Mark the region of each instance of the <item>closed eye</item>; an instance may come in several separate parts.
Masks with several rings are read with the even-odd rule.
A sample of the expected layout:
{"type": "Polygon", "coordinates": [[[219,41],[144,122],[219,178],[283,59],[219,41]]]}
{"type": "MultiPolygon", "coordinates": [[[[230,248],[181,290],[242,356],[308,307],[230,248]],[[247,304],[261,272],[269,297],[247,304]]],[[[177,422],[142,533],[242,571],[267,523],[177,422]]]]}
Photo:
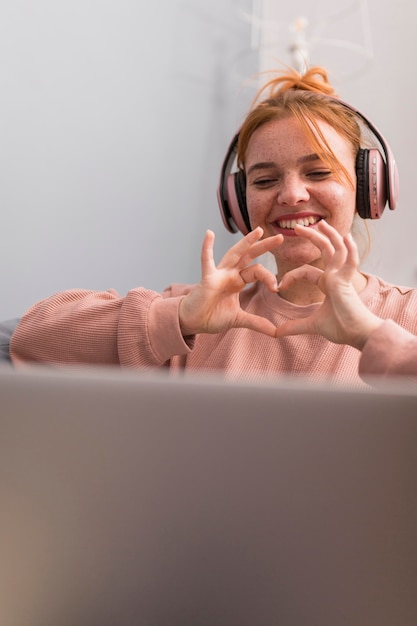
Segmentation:
{"type": "Polygon", "coordinates": [[[279,179],[275,178],[267,177],[269,178],[263,178],[254,180],[252,183],[253,186],[260,188],[266,188],[271,186],[277,183],[279,179]]]}
{"type": "Polygon", "coordinates": [[[333,171],[327,169],[325,170],[315,170],[306,174],[307,177],[314,180],[321,180],[327,178],[332,175],[333,171]]]}

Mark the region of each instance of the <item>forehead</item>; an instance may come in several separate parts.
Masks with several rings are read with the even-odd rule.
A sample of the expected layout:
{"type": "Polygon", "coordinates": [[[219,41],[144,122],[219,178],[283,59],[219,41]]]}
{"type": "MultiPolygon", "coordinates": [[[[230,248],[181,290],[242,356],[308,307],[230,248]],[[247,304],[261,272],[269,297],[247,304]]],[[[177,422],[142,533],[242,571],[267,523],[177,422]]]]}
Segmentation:
{"type": "MultiPolygon", "coordinates": [[[[295,117],[291,116],[283,119],[269,121],[254,131],[248,143],[245,158],[245,168],[259,160],[285,160],[292,157],[297,158],[303,155],[317,153],[317,143],[314,147],[312,140],[295,117]]],[[[327,123],[317,118],[316,121],[321,137],[317,133],[316,129],[312,129],[324,152],[329,152],[328,147],[338,159],[352,158],[353,152],[352,146],[346,139],[327,123]]]]}

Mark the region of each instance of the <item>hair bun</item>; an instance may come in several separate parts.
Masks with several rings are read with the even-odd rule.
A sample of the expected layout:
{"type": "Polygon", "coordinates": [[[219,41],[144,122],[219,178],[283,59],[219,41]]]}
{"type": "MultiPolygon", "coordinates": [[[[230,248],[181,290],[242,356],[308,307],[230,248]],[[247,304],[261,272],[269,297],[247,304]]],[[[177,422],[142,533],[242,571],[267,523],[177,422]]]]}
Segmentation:
{"type": "Polygon", "coordinates": [[[259,91],[256,100],[264,92],[269,89],[269,97],[274,97],[280,94],[293,90],[300,90],[320,93],[324,95],[329,95],[336,96],[335,91],[328,79],[328,75],[326,70],[318,65],[310,68],[303,74],[298,73],[297,71],[291,68],[287,71],[281,73],[270,80],[259,91]]]}

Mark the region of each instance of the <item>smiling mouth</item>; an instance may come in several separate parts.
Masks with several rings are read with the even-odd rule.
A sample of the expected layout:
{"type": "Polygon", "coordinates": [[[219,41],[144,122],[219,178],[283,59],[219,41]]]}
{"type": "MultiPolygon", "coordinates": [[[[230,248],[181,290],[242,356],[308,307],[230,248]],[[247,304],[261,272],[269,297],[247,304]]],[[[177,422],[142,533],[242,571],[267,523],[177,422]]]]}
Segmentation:
{"type": "Polygon", "coordinates": [[[276,222],[277,226],[282,229],[294,229],[296,225],[300,225],[306,227],[308,227],[318,223],[322,218],[314,216],[307,217],[303,217],[294,219],[288,219],[280,220],[276,222]]]}

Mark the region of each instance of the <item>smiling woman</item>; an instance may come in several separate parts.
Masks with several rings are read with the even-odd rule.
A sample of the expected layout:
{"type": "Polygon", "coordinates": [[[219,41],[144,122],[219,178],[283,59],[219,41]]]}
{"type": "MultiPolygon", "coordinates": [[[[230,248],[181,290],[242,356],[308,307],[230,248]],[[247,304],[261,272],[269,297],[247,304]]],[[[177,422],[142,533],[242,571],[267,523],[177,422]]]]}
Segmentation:
{"type": "MultiPolygon", "coordinates": [[[[245,152],[246,190],[246,202],[251,227],[262,226],[265,236],[282,233],[285,241],[274,251],[277,262],[279,280],[290,270],[307,262],[323,268],[324,262],[318,249],[307,239],[297,237],[294,229],[296,224],[313,228],[324,219],[343,235],[350,232],[355,212],[356,200],[355,187],[352,183],[355,176],[355,161],[351,145],[327,123],[321,121],[318,126],[321,135],[328,146],[332,146],[331,156],[336,165],[330,163],[330,156],[321,158],[318,153],[312,153],[311,144],[299,122],[294,116],[265,123],[252,134],[245,152]],[[340,174],[341,169],[345,172],[349,184],[340,174]]],[[[310,289],[297,290],[297,295],[286,297],[297,304],[305,304],[323,299],[323,295],[315,285],[310,285],[310,289]],[[312,289],[316,292],[313,298],[312,289]]]]}
{"type": "Polygon", "coordinates": [[[349,105],[336,98],[323,68],[312,68],[302,76],[292,71],[267,83],[271,96],[254,104],[227,153],[221,171],[218,198],[225,226],[244,235],[216,264],[214,260],[214,232],[208,231],[202,245],[200,283],[193,285],[172,285],[161,294],[139,286],[123,297],[112,290],[105,292],[76,290],[59,293],[32,306],[23,317],[11,340],[11,355],[15,365],[26,362],[113,364],[142,368],[157,367],[195,371],[222,371],[227,377],[248,377],[256,380],[277,375],[299,375],[309,380],[330,381],[361,386],[381,375],[403,375],[417,377],[417,290],[388,284],[380,278],[360,271],[358,250],[351,233],[354,219],[380,218],[387,203],[394,210],[399,189],[395,162],[386,142],[369,121],[365,120],[383,148],[363,148],[361,125],[365,118],[349,105]],[[277,261],[277,275],[254,260],[270,251],[277,261]],[[232,174],[232,165],[237,154],[238,171],[232,174]]]}

